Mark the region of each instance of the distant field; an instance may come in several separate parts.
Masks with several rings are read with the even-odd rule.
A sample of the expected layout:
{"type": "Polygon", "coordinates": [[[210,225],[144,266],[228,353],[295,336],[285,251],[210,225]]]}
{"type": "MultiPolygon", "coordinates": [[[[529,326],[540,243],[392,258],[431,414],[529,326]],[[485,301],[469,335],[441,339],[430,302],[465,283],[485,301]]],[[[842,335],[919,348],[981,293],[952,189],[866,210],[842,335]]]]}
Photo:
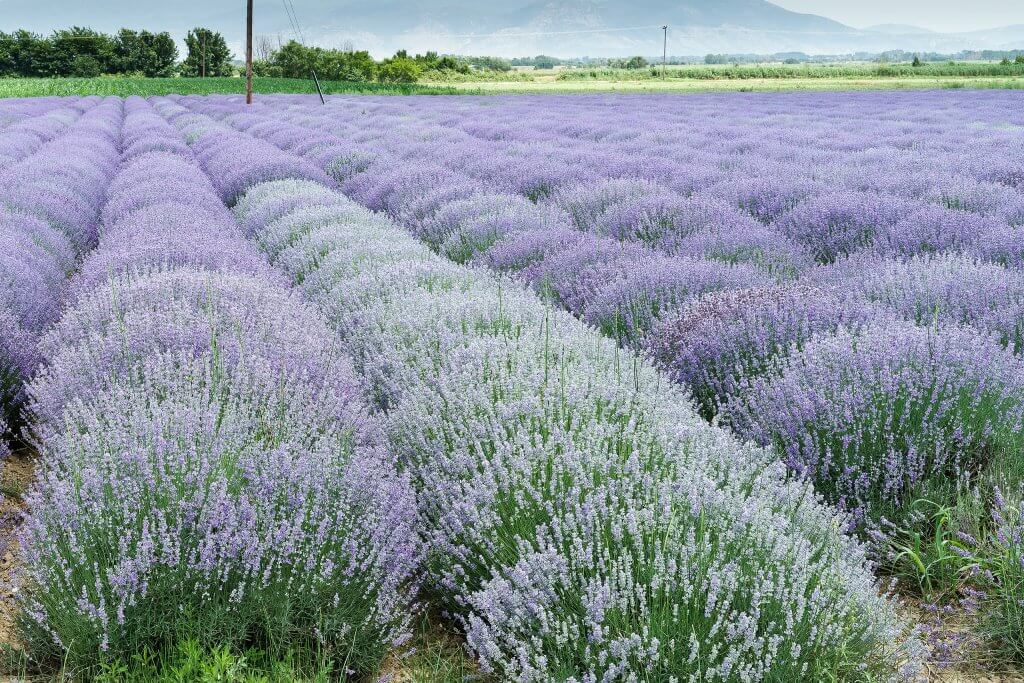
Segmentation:
{"type": "Polygon", "coordinates": [[[952,62],[928,63],[916,67],[908,63],[883,64],[871,62],[846,62],[842,63],[818,63],[796,64],[772,63],[760,64],[686,65],[669,66],[664,71],[656,65],[643,69],[578,68],[562,69],[557,72],[557,79],[564,81],[592,80],[611,81],[661,80],[666,78],[676,80],[690,80],[827,79],[930,79],[940,77],[981,78],[1005,78],[1024,77],[1024,64],[987,62],[952,62]]]}
{"type": "MultiPolygon", "coordinates": [[[[96,78],[22,78],[0,79],[0,98],[18,98],[23,97],[89,95],[112,96],[152,96],[174,94],[243,94],[246,82],[240,78],[138,78],[100,77],[96,78]]],[[[408,85],[322,81],[321,86],[326,94],[451,94],[459,92],[450,86],[408,85]]],[[[255,78],[254,91],[260,93],[316,93],[313,81],[282,78],[255,78]]]]}
{"type": "Polygon", "coordinates": [[[522,71],[494,76],[463,76],[431,84],[489,93],[626,91],[633,92],[778,91],[896,89],[987,88],[1024,88],[1024,65],[983,62],[930,63],[919,67],[907,64],[848,63],[828,64],[674,65],[663,71],[658,66],[637,70],[598,68],[563,68],[551,70],[522,71]]]}
{"type": "MultiPolygon", "coordinates": [[[[914,68],[907,65],[847,64],[843,65],[765,65],[681,66],[669,67],[665,79],[656,68],[633,71],[610,69],[568,69],[521,72],[480,77],[467,76],[445,81],[430,81],[411,85],[325,81],[321,83],[325,94],[484,94],[606,92],[689,92],[776,91],[970,88],[975,89],[1024,89],[1024,65],[974,64],[940,64],[914,68]]],[[[92,79],[69,78],[0,79],[0,98],[79,95],[156,96],[172,94],[240,94],[244,92],[244,80],[239,78],[146,78],[101,77],[92,79]]],[[[255,78],[254,89],[256,93],[276,93],[311,94],[317,91],[310,80],[279,78],[255,78]]]]}
{"type": "Polygon", "coordinates": [[[537,78],[532,81],[485,81],[443,84],[465,94],[477,93],[498,94],[531,93],[620,92],[694,92],[748,92],[878,90],[923,89],[1024,89],[1024,77],[1006,78],[959,77],[905,78],[775,78],[710,80],[706,79],[685,80],[681,79],[624,81],[620,80],[561,80],[553,78],[537,78]]]}

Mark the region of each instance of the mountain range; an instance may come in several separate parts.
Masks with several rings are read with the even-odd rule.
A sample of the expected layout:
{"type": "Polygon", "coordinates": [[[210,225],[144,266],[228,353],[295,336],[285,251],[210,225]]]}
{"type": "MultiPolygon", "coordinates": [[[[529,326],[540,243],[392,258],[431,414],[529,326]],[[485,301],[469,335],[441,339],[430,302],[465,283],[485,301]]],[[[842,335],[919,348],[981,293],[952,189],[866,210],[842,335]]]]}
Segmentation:
{"type": "MultiPolygon", "coordinates": [[[[711,52],[742,53],[806,52],[812,54],[837,54],[891,50],[953,52],[965,49],[1024,49],[1024,24],[958,34],[938,33],[903,24],[882,24],[859,30],[821,16],[790,11],[764,0],[511,0],[487,3],[461,0],[257,0],[255,33],[284,41],[300,34],[307,42],[331,46],[349,43],[382,56],[399,49],[507,56],[550,54],[563,57],[594,56],[656,55],[662,53],[662,25],[670,25],[668,51],[674,55],[700,55],[711,52]],[[286,3],[293,2],[297,28],[290,19],[286,3]]],[[[223,32],[238,53],[243,39],[244,4],[239,0],[183,0],[161,3],[116,0],[85,4],[79,0],[0,0],[0,31],[24,28],[46,33],[63,26],[78,25],[109,31],[125,26],[169,31],[180,39],[189,28],[202,24],[223,32]]]]}

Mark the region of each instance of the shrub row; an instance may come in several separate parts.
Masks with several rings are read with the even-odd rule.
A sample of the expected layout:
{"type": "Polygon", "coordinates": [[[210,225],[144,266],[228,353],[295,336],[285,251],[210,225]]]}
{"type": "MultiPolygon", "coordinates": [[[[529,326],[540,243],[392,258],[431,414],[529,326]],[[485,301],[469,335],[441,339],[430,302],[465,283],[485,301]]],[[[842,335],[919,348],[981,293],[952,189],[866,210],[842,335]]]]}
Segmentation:
{"type": "MultiPolygon", "coordinates": [[[[1005,225],[988,213],[978,213],[880,194],[824,194],[821,184],[774,178],[736,180],[714,185],[709,191],[750,212],[748,217],[718,200],[698,195],[684,199],[641,179],[604,181],[588,185],[563,184],[545,204],[487,190],[466,176],[432,161],[418,166],[382,163],[405,152],[400,148],[377,150],[377,160],[358,173],[340,173],[344,191],[371,208],[388,212],[441,252],[510,272],[616,340],[640,345],[693,394],[705,416],[712,418],[731,401],[726,421],[739,435],[775,449],[795,471],[811,477],[830,502],[852,510],[860,526],[878,524],[884,513],[903,523],[902,503],[947,480],[971,479],[982,469],[1016,453],[1021,409],[1013,394],[1019,383],[1020,363],[983,334],[959,331],[949,325],[970,324],[1012,346],[1018,345],[1024,324],[1014,272],[953,254],[912,258],[860,253],[887,234],[908,244],[932,244],[905,252],[938,250],[1005,225]],[[733,253],[752,254],[744,225],[761,225],[770,220],[823,263],[843,259],[833,267],[810,270],[800,285],[782,284],[796,273],[802,247],[786,249],[789,268],[767,267],[764,250],[749,262],[734,263],[673,250],[693,234],[718,231],[733,253]],[[901,317],[926,326],[938,315],[943,325],[933,335],[948,337],[942,351],[913,342],[920,333],[896,321],[901,317]],[[825,371],[814,350],[789,358],[820,334],[822,347],[838,353],[825,371]],[[923,351],[938,355],[951,365],[920,365],[923,351]],[[872,385],[870,377],[879,372],[896,372],[896,380],[872,385]],[[975,363],[971,348],[987,348],[992,356],[975,363]],[[878,347],[903,337],[882,359],[878,347]],[[867,382],[860,397],[846,382],[867,382]],[[893,428],[893,415],[904,415],[899,430],[893,428]],[[834,392],[827,382],[842,382],[834,392]],[[576,230],[566,227],[566,213],[576,230]]],[[[202,105],[227,123],[301,154],[312,148],[323,167],[335,170],[349,158],[339,139],[222,104],[202,105]]],[[[543,162],[526,174],[546,172],[543,162]]]]}
{"type": "Polygon", "coordinates": [[[702,676],[710,680],[876,675],[892,678],[901,662],[913,668],[913,649],[867,570],[862,549],[838,532],[839,519],[816,503],[807,486],[789,481],[766,453],[742,447],[721,432],[703,425],[679,394],[650,367],[509,282],[445,262],[391,223],[310,182],[282,181],[252,188],[235,210],[261,246],[327,314],[349,347],[378,407],[386,411],[390,444],[418,484],[422,530],[428,543],[427,582],[434,598],[457,616],[473,649],[488,669],[518,680],[628,680],[702,676]]]}
{"type": "MultiPolygon", "coordinates": [[[[78,257],[94,246],[96,225],[107,186],[116,169],[121,111],[120,101],[90,102],[83,105],[84,113],[71,105],[10,126],[0,140],[0,156],[8,163],[0,173],[0,371],[0,435],[19,426],[25,386],[39,362],[38,343],[40,336],[57,320],[70,274],[74,271],[78,257]]],[[[0,449],[7,448],[0,440],[0,449]]]]}
{"type": "Polygon", "coordinates": [[[144,100],[127,100],[122,163],[105,206],[99,247],[73,285],[72,304],[41,345],[45,366],[29,390],[31,420],[39,453],[38,482],[27,497],[31,513],[19,535],[25,562],[19,576],[19,634],[40,665],[61,665],[86,677],[101,664],[153,652],[159,657],[184,641],[262,647],[277,655],[320,653],[342,672],[373,672],[388,651],[407,637],[419,552],[413,491],[381,447],[379,425],[367,413],[351,363],[321,317],[295,297],[241,234],[219,196],[175,131],[144,100]]]}

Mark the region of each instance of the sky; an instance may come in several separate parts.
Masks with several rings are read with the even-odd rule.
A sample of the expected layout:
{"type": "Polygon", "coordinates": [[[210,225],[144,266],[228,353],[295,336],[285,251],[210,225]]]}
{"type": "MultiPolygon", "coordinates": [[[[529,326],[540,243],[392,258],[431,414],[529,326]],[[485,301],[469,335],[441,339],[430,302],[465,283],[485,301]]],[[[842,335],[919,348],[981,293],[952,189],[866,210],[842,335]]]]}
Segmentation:
{"type": "Polygon", "coordinates": [[[818,14],[858,28],[883,23],[909,24],[940,32],[961,32],[1024,23],[1024,0],[770,0],[789,10],[818,14]]]}

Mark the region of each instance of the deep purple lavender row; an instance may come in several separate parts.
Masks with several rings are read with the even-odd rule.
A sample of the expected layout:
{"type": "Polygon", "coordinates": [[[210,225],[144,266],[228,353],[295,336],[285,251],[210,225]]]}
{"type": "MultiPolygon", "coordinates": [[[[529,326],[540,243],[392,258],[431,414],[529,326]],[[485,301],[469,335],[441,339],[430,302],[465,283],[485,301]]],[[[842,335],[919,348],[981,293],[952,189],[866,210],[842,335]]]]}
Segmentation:
{"type": "MultiPolygon", "coordinates": [[[[763,98],[764,112],[743,113],[775,122],[763,142],[728,143],[714,165],[722,172],[709,184],[690,183],[702,167],[689,155],[669,176],[688,179],[689,187],[660,188],[636,165],[657,158],[615,157],[602,167],[565,165],[565,150],[619,150],[623,137],[635,142],[636,131],[619,120],[597,124],[603,135],[546,130],[528,155],[509,141],[532,134],[517,123],[485,135],[464,131],[470,118],[493,113],[483,104],[450,103],[453,112],[380,101],[356,110],[337,100],[328,108],[289,106],[295,99],[273,100],[251,112],[228,100],[180,99],[191,108],[314,160],[365,206],[387,212],[443,254],[510,272],[613,337],[644,347],[693,394],[706,418],[719,415],[741,435],[776,449],[794,470],[811,476],[831,501],[853,511],[861,522],[875,524],[884,515],[901,519],[900,505],[938,483],[957,479],[1014,453],[1022,425],[1022,363],[1012,355],[1024,342],[1024,281],[1017,266],[1024,243],[1024,197],[1006,150],[1020,150],[1020,133],[999,126],[1016,115],[1002,93],[966,112],[988,124],[978,132],[990,166],[948,154],[940,125],[923,128],[911,146],[897,117],[880,127],[849,116],[879,137],[847,137],[838,151],[833,136],[796,150],[771,141],[796,135],[793,125],[819,127],[814,114],[795,115],[790,125],[779,125],[772,98],[763,98]],[[902,171],[923,149],[930,171],[901,185],[867,173],[869,163],[902,171]],[[777,175],[795,157],[803,170],[777,175]],[[890,155],[878,161],[877,145],[891,143],[890,155]]],[[[579,111],[587,122],[623,105],[616,98],[602,98],[579,111]]],[[[966,117],[934,95],[949,128],[966,117]]],[[[720,119],[737,115],[730,107],[698,99],[720,119]]],[[[524,117],[557,116],[560,100],[524,117]]],[[[834,108],[846,111],[851,97],[835,96],[834,108]]],[[[521,100],[502,102],[518,112],[521,100]]]]}
{"type": "MultiPolygon", "coordinates": [[[[273,101],[262,109],[343,140],[380,174],[403,177],[406,185],[428,182],[436,195],[472,195],[473,190],[530,197],[569,210],[574,227],[653,243],[670,251],[730,258],[708,243],[722,233],[749,253],[731,257],[761,258],[757,252],[830,261],[866,247],[881,253],[909,254],[946,250],[978,250],[1024,221],[1024,199],[1014,190],[1024,179],[1017,161],[1023,145],[1012,125],[1012,97],[998,94],[973,94],[969,115],[956,108],[963,95],[917,95],[915,105],[946,115],[946,121],[929,125],[896,119],[865,121],[865,113],[887,107],[898,115],[906,96],[834,96],[811,112],[802,112],[800,98],[761,98],[751,107],[731,108],[728,99],[698,98],[684,104],[658,98],[588,98],[553,101],[505,99],[497,109],[488,100],[403,102],[335,100],[321,113],[312,107],[286,109],[273,101]],[[980,119],[970,133],[970,154],[964,154],[964,132],[974,115],[980,119]],[[551,117],[568,116],[560,107],[571,106],[573,124],[552,123],[551,117]],[[846,138],[835,135],[837,125],[849,129],[846,138]],[[780,109],[788,112],[788,121],[779,122],[780,109]],[[833,130],[814,137],[824,126],[833,130]]],[[[233,112],[232,103],[203,102],[208,111],[233,112]]],[[[1018,253],[983,255],[1019,261],[1018,253]]]]}
{"type": "Polygon", "coordinates": [[[38,481],[28,496],[30,513],[19,535],[25,563],[19,574],[20,637],[38,663],[60,665],[87,677],[103,662],[127,661],[144,652],[165,653],[189,638],[214,646],[259,646],[282,658],[289,651],[323,651],[343,672],[372,673],[388,651],[406,639],[420,553],[413,491],[381,446],[381,428],[367,412],[351,362],[320,315],[296,297],[241,232],[179,133],[139,98],[125,102],[121,165],[103,207],[99,246],[74,281],[70,305],[41,345],[44,367],[30,387],[29,413],[39,452],[38,481]]]}
{"type": "Polygon", "coordinates": [[[458,619],[482,664],[504,678],[529,681],[665,680],[695,676],[708,680],[815,678],[857,669],[888,680],[914,670],[916,652],[871,577],[862,548],[839,532],[840,519],[812,500],[808,485],[789,481],[768,453],[744,447],[699,420],[682,396],[645,363],[509,281],[455,265],[435,255],[391,222],[370,213],[322,185],[322,171],[260,140],[162,99],[154,107],[183,131],[225,198],[248,186],[235,210],[241,225],[324,313],[342,338],[386,423],[390,446],[417,483],[429,595],[458,619]],[[300,179],[257,184],[265,174],[300,179]]]}
{"type": "Polygon", "coordinates": [[[46,97],[40,98],[13,100],[7,100],[0,102],[0,130],[4,130],[17,123],[22,122],[58,109],[64,108],[76,102],[77,98],[46,97]]]}
{"type": "Polygon", "coordinates": [[[76,269],[78,258],[94,246],[99,215],[107,186],[116,169],[121,115],[121,100],[85,103],[83,113],[72,107],[56,109],[10,127],[0,138],[0,154],[8,154],[0,174],[0,435],[7,431],[5,423],[17,428],[25,383],[30,379],[39,361],[37,344],[40,337],[57,319],[71,273],[76,269]]]}
{"type": "Polygon", "coordinates": [[[66,131],[81,115],[102,101],[98,96],[79,100],[73,99],[67,100],[60,106],[40,112],[36,115],[13,122],[4,129],[0,142],[0,163],[13,164],[34,153],[47,142],[66,131]]]}

